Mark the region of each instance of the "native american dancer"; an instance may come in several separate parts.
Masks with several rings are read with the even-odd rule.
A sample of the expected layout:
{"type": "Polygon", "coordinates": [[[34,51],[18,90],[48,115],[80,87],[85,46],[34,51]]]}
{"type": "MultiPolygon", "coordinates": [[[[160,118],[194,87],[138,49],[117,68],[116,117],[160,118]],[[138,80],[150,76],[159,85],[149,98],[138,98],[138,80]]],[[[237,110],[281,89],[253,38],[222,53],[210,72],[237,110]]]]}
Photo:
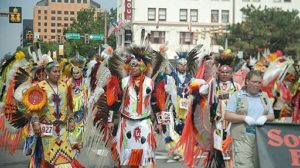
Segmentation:
{"type": "MultiPolygon", "coordinates": [[[[24,150],[27,155],[32,155],[29,166],[34,168],[43,167],[83,167],[75,158],[75,154],[73,149],[78,147],[76,145],[72,146],[68,140],[68,126],[70,122],[68,114],[72,106],[70,101],[72,99],[65,83],[59,81],[60,71],[58,66],[54,62],[50,62],[45,66],[47,77],[48,79],[38,82],[35,75],[31,75],[23,69],[21,69],[27,66],[17,66],[15,70],[11,69],[7,75],[11,74],[13,78],[9,83],[6,93],[3,112],[6,117],[8,122],[16,129],[17,129],[26,136],[26,141],[24,150]]],[[[41,54],[37,53],[33,59],[34,60],[43,61],[41,54]]],[[[21,140],[17,138],[15,143],[17,143],[21,140]]],[[[9,139],[10,137],[6,135],[5,140],[9,139]]],[[[14,67],[15,64],[11,65],[14,67]]]]}
{"type": "Polygon", "coordinates": [[[225,165],[223,153],[227,152],[228,144],[230,144],[230,138],[228,135],[228,123],[224,122],[224,114],[227,100],[233,92],[240,89],[239,85],[233,81],[232,75],[233,71],[232,64],[235,57],[230,51],[225,51],[213,57],[217,68],[217,73],[214,75],[211,57],[208,56],[203,58],[196,76],[197,80],[192,81],[190,87],[192,91],[193,98],[192,99],[191,109],[188,115],[187,120],[188,125],[184,129],[182,137],[179,142],[180,145],[184,146],[184,160],[188,167],[193,167],[197,160],[197,157],[201,154],[206,153],[207,157],[205,160],[205,165],[211,167],[217,166],[218,167],[225,167],[225,165]]]}
{"type": "MultiPolygon", "coordinates": [[[[91,95],[89,99],[89,112],[87,118],[88,127],[85,133],[89,138],[88,146],[96,147],[100,147],[101,142],[106,148],[111,149],[112,157],[117,160],[119,166],[155,166],[155,160],[154,153],[156,146],[152,116],[159,116],[165,104],[165,95],[164,88],[158,91],[154,86],[157,86],[150,77],[157,76],[157,72],[160,68],[163,58],[156,52],[146,47],[132,46],[121,53],[115,53],[109,58],[95,64],[91,72],[90,81],[91,95]],[[99,131],[94,137],[91,132],[94,128],[99,131]],[[91,125],[89,121],[93,121],[91,125]],[[112,127],[117,127],[117,130],[112,127]],[[163,101],[157,101],[158,99],[163,101]]],[[[109,151],[100,150],[103,155],[109,151]]],[[[158,124],[157,128],[161,131],[161,126],[158,124]]]]}
{"type": "Polygon", "coordinates": [[[270,97],[274,99],[273,107],[274,111],[275,119],[280,120],[284,122],[288,122],[299,123],[299,94],[296,78],[296,71],[294,65],[294,61],[290,58],[282,55],[282,51],[277,51],[272,53],[261,60],[256,64],[256,69],[264,71],[263,82],[263,90],[267,92],[270,97]]]}
{"type": "Polygon", "coordinates": [[[82,65],[84,65],[84,59],[79,57],[75,57],[74,59],[70,60],[70,64],[72,65],[71,72],[72,77],[68,80],[67,84],[72,90],[73,103],[74,107],[73,110],[74,120],[76,124],[73,131],[72,132],[73,144],[77,143],[81,145],[79,146],[82,146],[83,141],[84,121],[87,109],[87,105],[88,93],[86,81],[83,75],[82,69],[82,65]]]}

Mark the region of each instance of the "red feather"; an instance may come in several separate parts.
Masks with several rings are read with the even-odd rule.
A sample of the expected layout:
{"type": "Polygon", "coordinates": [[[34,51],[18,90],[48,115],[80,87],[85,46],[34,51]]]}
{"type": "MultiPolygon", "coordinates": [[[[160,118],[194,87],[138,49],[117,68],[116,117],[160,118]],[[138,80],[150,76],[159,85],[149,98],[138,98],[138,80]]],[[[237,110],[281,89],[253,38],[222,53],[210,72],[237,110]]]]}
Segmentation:
{"type": "Polygon", "coordinates": [[[119,80],[117,76],[113,76],[108,80],[107,89],[107,93],[106,91],[107,97],[107,104],[110,106],[114,104],[118,98],[118,95],[121,94],[121,89],[119,84],[119,80]]]}
{"type": "Polygon", "coordinates": [[[156,89],[154,95],[156,99],[157,103],[157,107],[162,111],[165,110],[165,105],[166,95],[164,85],[165,87],[165,81],[161,81],[157,84],[156,89]]]}

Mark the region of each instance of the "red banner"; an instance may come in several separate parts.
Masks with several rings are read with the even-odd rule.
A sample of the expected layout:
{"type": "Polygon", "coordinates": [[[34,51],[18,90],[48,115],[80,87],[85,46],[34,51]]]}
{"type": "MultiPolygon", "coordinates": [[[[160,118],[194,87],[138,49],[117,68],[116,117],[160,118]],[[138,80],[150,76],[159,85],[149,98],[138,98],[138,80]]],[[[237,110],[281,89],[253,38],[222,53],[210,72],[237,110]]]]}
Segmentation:
{"type": "Polygon", "coordinates": [[[132,0],[125,0],[125,20],[131,20],[132,18],[132,0]]]}
{"type": "Polygon", "coordinates": [[[261,127],[257,127],[256,132],[256,137],[257,149],[259,160],[259,164],[260,168],[293,168],[300,167],[300,125],[292,124],[268,123],[261,127]]]}

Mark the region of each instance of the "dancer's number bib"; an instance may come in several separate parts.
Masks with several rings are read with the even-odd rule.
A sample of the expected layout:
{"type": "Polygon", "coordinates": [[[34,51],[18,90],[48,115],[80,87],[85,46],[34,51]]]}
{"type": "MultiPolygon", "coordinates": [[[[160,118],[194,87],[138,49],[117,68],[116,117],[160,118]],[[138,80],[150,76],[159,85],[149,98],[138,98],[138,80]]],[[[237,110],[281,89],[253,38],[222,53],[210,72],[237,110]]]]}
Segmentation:
{"type": "Polygon", "coordinates": [[[44,124],[40,124],[41,128],[41,132],[42,136],[52,136],[53,126],[54,125],[44,124]]]}
{"type": "Polygon", "coordinates": [[[188,109],[188,105],[189,105],[188,99],[182,98],[181,98],[179,103],[181,103],[179,105],[180,109],[184,109],[187,110],[188,109]]]}

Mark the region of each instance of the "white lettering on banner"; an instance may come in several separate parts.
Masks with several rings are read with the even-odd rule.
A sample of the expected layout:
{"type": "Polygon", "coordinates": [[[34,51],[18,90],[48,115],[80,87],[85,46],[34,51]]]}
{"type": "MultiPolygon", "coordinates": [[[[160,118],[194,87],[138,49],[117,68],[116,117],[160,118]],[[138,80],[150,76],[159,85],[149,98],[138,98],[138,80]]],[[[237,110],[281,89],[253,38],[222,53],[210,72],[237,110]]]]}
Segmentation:
{"type": "Polygon", "coordinates": [[[41,135],[44,136],[52,136],[53,126],[54,125],[46,124],[40,124],[41,128],[41,135]]]}

